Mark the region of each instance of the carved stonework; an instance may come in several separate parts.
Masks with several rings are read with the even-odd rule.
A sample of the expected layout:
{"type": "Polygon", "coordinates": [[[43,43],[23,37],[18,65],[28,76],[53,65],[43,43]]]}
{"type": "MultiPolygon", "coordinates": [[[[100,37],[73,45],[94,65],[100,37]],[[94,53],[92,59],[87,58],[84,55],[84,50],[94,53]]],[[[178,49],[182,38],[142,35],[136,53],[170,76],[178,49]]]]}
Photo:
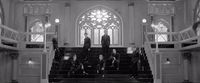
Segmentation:
{"type": "Polygon", "coordinates": [[[13,59],[17,59],[19,55],[17,52],[14,52],[9,54],[12,58],[13,59]]]}
{"type": "Polygon", "coordinates": [[[148,4],[148,14],[162,15],[167,15],[174,14],[175,8],[173,4],[162,4],[154,3],[150,3],[152,4],[148,4]]]}
{"type": "Polygon", "coordinates": [[[24,14],[39,15],[46,14],[50,14],[51,12],[51,5],[49,4],[24,4],[23,11],[24,14]]]}
{"type": "Polygon", "coordinates": [[[185,52],[182,54],[184,59],[191,60],[192,53],[190,52],[185,52]]]}

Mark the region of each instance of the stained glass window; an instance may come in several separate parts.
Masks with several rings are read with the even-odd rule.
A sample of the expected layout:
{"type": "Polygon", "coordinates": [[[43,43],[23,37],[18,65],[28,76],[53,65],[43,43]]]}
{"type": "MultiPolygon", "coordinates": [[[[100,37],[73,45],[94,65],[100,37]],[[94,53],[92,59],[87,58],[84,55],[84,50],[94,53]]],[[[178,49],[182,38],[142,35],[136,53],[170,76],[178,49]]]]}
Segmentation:
{"type": "Polygon", "coordinates": [[[120,17],[114,12],[111,11],[106,8],[101,6],[99,6],[92,8],[85,12],[81,15],[80,16],[78,20],[78,24],[79,36],[79,44],[83,44],[84,42],[84,33],[87,32],[89,37],[90,37],[93,45],[97,45],[101,44],[101,38],[104,34],[104,30],[108,30],[108,34],[110,37],[110,44],[115,45],[120,45],[121,41],[120,42],[121,32],[121,27],[122,25],[120,17]]]}
{"type": "Polygon", "coordinates": [[[168,40],[168,35],[163,32],[168,32],[169,23],[164,19],[158,19],[157,21],[152,24],[151,25],[152,29],[153,27],[154,32],[158,32],[159,33],[155,34],[155,42],[167,42],[168,40]]]}

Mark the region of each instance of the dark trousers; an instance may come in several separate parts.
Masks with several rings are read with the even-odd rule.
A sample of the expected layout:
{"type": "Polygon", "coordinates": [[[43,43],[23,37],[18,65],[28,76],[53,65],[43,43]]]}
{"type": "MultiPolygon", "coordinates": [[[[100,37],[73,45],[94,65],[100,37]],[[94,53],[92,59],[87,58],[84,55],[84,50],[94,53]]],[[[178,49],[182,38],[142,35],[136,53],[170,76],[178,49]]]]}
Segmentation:
{"type": "Polygon", "coordinates": [[[137,62],[134,62],[136,63],[132,63],[130,66],[132,67],[130,67],[131,75],[132,76],[136,77],[137,76],[138,66],[137,62]]]}
{"type": "Polygon", "coordinates": [[[106,47],[102,47],[102,50],[105,61],[106,60],[110,57],[109,52],[109,47],[107,45],[106,47]]]}
{"type": "Polygon", "coordinates": [[[83,48],[82,53],[82,59],[84,60],[88,58],[89,54],[88,48],[83,48]]]}

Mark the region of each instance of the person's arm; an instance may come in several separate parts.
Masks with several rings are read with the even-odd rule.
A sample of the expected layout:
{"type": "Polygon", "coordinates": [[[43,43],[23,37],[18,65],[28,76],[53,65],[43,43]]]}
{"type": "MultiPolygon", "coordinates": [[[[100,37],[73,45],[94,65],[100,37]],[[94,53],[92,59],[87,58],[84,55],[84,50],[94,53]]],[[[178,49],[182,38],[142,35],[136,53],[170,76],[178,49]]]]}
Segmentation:
{"type": "Polygon", "coordinates": [[[102,47],[104,44],[104,39],[103,41],[104,37],[102,35],[101,42],[102,47]]]}
{"type": "Polygon", "coordinates": [[[110,36],[108,34],[108,47],[110,44],[110,36]]]}

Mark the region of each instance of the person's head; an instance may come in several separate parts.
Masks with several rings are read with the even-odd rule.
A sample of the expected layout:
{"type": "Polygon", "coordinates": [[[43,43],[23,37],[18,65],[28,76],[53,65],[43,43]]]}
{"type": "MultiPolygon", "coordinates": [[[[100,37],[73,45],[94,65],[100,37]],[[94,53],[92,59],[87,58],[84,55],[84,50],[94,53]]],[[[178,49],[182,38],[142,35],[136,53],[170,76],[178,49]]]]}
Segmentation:
{"type": "Polygon", "coordinates": [[[88,33],[84,33],[84,36],[87,37],[88,35],[88,33]]]}
{"type": "Polygon", "coordinates": [[[73,61],[76,61],[77,59],[77,55],[75,53],[73,56],[73,61]]]}
{"type": "Polygon", "coordinates": [[[117,49],[113,49],[112,51],[115,55],[117,53],[116,50],[117,49]]]}
{"type": "Polygon", "coordinates": [[[105,35],[109,34],[108,33],[107,29],[105,29],[104,32],[105,35]]]}
{"type": "Polygon", "coordinates": [[[103,55],[101,53],[99,56],[99,60],[103,60],[103,55]]]}

